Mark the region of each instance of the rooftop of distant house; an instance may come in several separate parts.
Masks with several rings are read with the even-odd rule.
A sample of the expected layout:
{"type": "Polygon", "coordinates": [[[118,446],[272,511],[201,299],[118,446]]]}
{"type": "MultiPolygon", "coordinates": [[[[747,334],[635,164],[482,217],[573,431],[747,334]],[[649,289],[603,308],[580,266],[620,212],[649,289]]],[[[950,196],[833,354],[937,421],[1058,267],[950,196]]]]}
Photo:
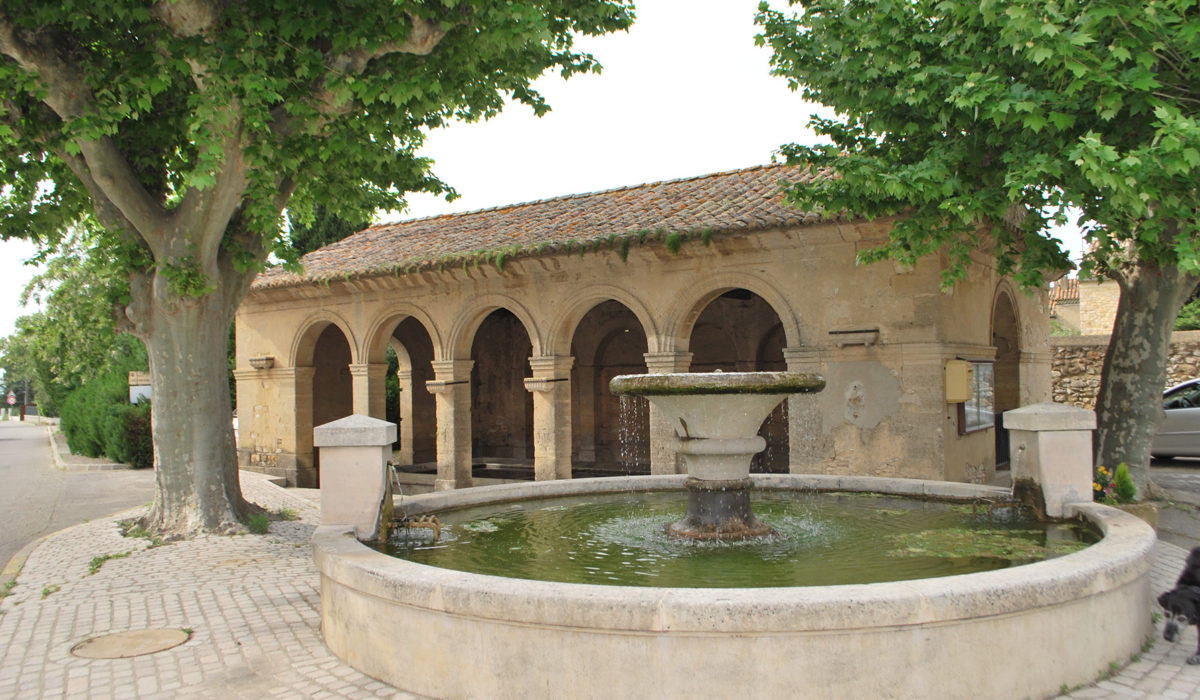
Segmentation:
{"type": "Polygon", "coordinates": [[[1063,278],[1050,284],[1049,295],[1049,309],[1052,317],[1057,311],[1057,307],[1061,305],[1078,305],[1080,300],[1079,281],[1077,278],[1063,278]]]}
{"type": "Polygon", "coordinates": [[[515,257],[610,247],[624,254],[629,245],[659,240],[671,246],[683,240],[820,222],[826,217],[793,209],[783,201],[783,183],[810,183],[814,176],[804,168],[781,165],[764,166],[485,209],[376,225],[304,256],[302,276],[277,269],[266,271],[254,284],[255,288],[281,287],[341,279],[405,273],[448,265],[490,263],[503,267],[504,262],[515,257]]]}

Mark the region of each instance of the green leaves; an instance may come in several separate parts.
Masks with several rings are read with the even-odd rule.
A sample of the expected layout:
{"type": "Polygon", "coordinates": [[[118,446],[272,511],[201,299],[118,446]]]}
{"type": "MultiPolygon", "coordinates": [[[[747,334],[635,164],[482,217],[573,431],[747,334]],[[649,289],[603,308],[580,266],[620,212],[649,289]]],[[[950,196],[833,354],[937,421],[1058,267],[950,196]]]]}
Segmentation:
{"type": "MultiPolygon", "coordinates": [[[[165,14],[121,0],[69,1],[53,4],[16,0],[6,5],[2,18],[17,39],[0,43],[0,236],[26,236],[32,231],[56,230],[93,212],[109,226],[144,240],[150,249],[215,251],[200,240],[164,245],[165,219],[181,209],[199,211],[212,196],[233,203],[193,230],[195,234],[238,220],[221,244],[240,258],[252,250],[260,265],[269,250],[286,247],[280,213],[293,195],[305,208],[319,202],[335,214],[359,215],[377,209],[402,209],[407,191],[454,194],[430,172],[431,163],[417,154],[425,132],[455,118],[478,119],[496,114],[509,99],[524,102],[540,113],[549,109],[531,83],[549,69],[567,75],[599,69],[593,56],[573,50],[573,35],[604,33],[628,27],[633,11],[626,0],[442,3],[411,5],[378,0],[356,3],[291,3],[257,0],[228,5],[205,32],[181,31],[166,24],[165,14]],[[398,50],[426,27],[423,21],[445,30],[421,50],[398,50]],[[87,144],[102,144],[105,163],[93,152],[83,161],[87,144]],[[74,94],[69,110],[55,95],[74,94]],[[121,215],[136,210],[144,216],[136,222],[121,215]],[[37,183],[54,183],[49,198],[37,183]]],[[[207,287],[169,261],[159,269],[172,275],[172,285],[193,293],[207,287]]],[[[175,19],[187,20],[191,5],[172,5],[175,19]]]]}
{"type": "Polygon", "coordinates": [[[1194,128],[1200,103],[1200,33],[1194,8],[1186,3],[1115,0],[1044,2],[1029,0],[940,1],[814,0],[794,14],[759,6],[760,41],[773,47],[773,71],[840,114],[837,120],[812,120],[811,127],[829,140],[830,146],[782,148],[788,159],[839,174],[837,180],[793,188],[790,200],[797,206],[849,212],[869,218],[903,213],[916,223],[897,226],[886,254],[906,262],[919,252],[957,249],[971,220],[990,225],[1000,262],[1031,283],[1041,282],[1038,269],[1067,268],[1066,256],[1044,242],[1051,214],[1064,204],[1078,207],[1095,223],[1096,256],[1130,241],[1147,260],[1160,264],[1195,265],[1198,139],[1194,128]],[[1016,235],[1001,225],[1013,204],[1028,210],[1016,235]]]}

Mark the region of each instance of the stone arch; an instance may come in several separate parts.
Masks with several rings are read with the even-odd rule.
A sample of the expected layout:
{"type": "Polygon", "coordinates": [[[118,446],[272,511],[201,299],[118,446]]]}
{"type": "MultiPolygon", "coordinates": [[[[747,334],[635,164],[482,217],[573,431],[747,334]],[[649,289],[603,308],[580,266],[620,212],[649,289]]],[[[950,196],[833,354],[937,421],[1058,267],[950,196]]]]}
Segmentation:
{"type": "Polygon", "coordinates": [[[522,320],[504,306],[493,309],[476,324],[470,347],[471,373],[471,452],[474,463],[501,464],[509,460],[517,460],[524,464],[534,458],[534,398],[524,383],[531,375],[532,340],[522,320]]]}
{"type": "Polygon", "coordinates": [[[642,397],[616,397],[607,389],[612,377],[622,374],[646,372],[645,354],[648,348],[648,339],[642,321],[632,309],[615,299],[606,299],[592,305],[573,325],[569,349],[574,360],[571,371],[572,463],[596,469],[596,475],[640,473],[648,472],[650,455],[649,434],[649,406],[642,397]]]}
{"type": "MultiPolygon", "coordinates": [[[[783,322],[774,308],[762,297],[742,286],[712,297],[695,317],[687,345],[691,352],[691,370],[698,372],[721,371],[731,372],[782,371],[787,369],[784,353],[786,342],[783,322]]],[[[753,457],[751,471],[785,473],[790,469],[788,405],[785,401],[779,405],[762,424],[758,433],[766,442],[766,449],[753,457]]]]}
{"type": "Polygon", "coordinates": [[[365,336],[365,344],[358,354],[368,363],[377,364],[386,361],[386,351],[396,327],[407,318],[414,318],[425,330],[432,342],[436,353],[442,346],[440,334],[435,323],[429,315],[417,307],[406,303],[392,304],[372,322],[365,336]]]}
{"type": "Polygon", "coordinates": [[[609,285],[594,285],[577,291],[566,299],[563,304],[563,312],[552,321],[547,337],[547,347],[550,353],[557,355],[568,355],[579,324],[588,313],[607,300],[619,303],[634,315],[647,338],[657,336],[657,329],[653,317],[643,302],[627,290],[609,285]]]}
{"type": "Polygon", "coordinates": [[[477,329],[484,319],[497,310],[502,309],[510,312],[519,319],[530,339],[533,357],[543,354],[543,339],[539,328],[529,310],[517,300],[506,295],[496,294],[487,294],[472,299],[473,303],[457,316],[445,340],[446,344],[439,348],[435,347],[435,352],[440,351],[441,355],[437,359],[444,360],[469,358],[477,329]]]}
{"type": "Polygon", "coordinates": [[[356,363],[359,357],[355,355],[358,345],[349,323],[337,313],[326,310],[320,310],[308,316],[299,326],[299,330],[294,336],[289,356],[289,367],[303,367],[312,366],[314,349],[318,338],[328,325],[336,325],[345,337],[351,348],[351,362],[356,363]]]}
{"type": "Polygon", "coordinates": [[[1015,290],[1009,280],[1001,280],[994,293],[991,307],[989,341],[996,353],[993,368],[994,389],[993,406],[996,423],[996,465],[1002,467],[1009,463],[1008,436],[1002,425],[1002,414],[1006,411],[1021,407],[1021,351],[1025,343],[1021,333],[1020,312],[1015,290]]]}
{"type": "Polygon", "coordinates": [[[382,337],[386,344],[382,361],[388,364],[385,380],[385,417],[398,425],[396,461],[398,465],[425,465],[436,461],[437,439],[437,415],[434,395],[428,389],[427,382],[435,378],[432,363],[437,343],[417,315],[395,314],[378,329],[377,337],[382,337]],[[397,358],[394,370],[387,356],[386,348],[391,348],[397,358]]]}
{"type": "Polygon", "coordinates": [[[740,272],[723,272],[710,275],[679,293],[667,316],[662,334],[658,336],[659,346],[650,352],[688,351],[694,325],[710,303],[723,294],[736,289],[745,289],[763,299],[774,311],[781,323],[786,347],[799,347],[803,337],[799,323],[785,295],[771,282],[761,276],[740,272]]]}

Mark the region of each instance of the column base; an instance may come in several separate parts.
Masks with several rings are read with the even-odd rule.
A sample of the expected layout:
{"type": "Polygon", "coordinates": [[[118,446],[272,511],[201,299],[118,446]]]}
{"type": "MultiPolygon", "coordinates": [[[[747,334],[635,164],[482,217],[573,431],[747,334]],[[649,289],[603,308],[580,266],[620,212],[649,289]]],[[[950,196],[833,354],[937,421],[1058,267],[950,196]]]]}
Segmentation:
{"type": "Polygon", "coordinates": [[[670,535],[693,540],[737,540],[761,537],[774,534],[774,530],[767,524],[757,519],[752,512],[749,497],[753,483],[750,478],[734,480],[705,480],[690,478],[684,483],[689,493],[687,511],[683,519],[667,525],[665,529],[670,535]]]}

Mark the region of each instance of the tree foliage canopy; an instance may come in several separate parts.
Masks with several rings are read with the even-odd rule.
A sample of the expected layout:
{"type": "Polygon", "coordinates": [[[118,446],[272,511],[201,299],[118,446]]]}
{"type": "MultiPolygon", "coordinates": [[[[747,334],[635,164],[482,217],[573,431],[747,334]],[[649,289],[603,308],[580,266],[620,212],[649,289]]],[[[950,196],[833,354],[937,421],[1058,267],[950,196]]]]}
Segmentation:
{"type": "Polygon", "coordinates": [[[1129,463],[1141,486],[1149,486],[1149,445],[1160,417],[1168,347],[1177,312],[1200,279],[1200,239],[1197,228],[1200,132],[1200,7],[1192,0],[810,0],[799,15],[760,5],[761,42],[772,45],[774,69],[807,97],[835,108],[835,119],[814,119],[813,126],[832,143],[820,146],[785,146],[787,157],[837,174],[790,190],[790,199],[798,206],[872,217],[900,215],[885,247],[861,255],[866,262],[891,257],[910,264],[919,256],[943,251],[949,256],[943,279],[947,285],[964,276],[972,251],[991,245],[1001,270],[1025,285],[1041,285],[1044,272],[1069,270],[1070,262],[1048,231],[1050,223],[1065,220],[1064,207],[1079,207],[1089,246],[1082,271],[1114,278],[1122,290],[1097,398],[1096,464],[1129,463]]]}
{"type": "Polygon", "coordinates": [[[12,379],[27,379],[36,384],[39,408],[47,415],[55,415],[67,395],[89,379],[107,371],[116,364],[125,365],[134,362],[134,369],[145,370],[145,354],[136,338],[117,334],[114,310],[128,300],[128,282],[125,270],[106,245],[107,235],[85,223],[61,233],[57,247],[43,254],[44,269],[27,285],[22,301],[36,300],[41,310],[18,319],[15,331],[0,342],[0,365],[12,379]]]}
{"type": "Polygon", "coordinates": [[[490,117],[511,98],[542,114],[548,107],[531,82],[552,68],[564,75],[599,69],[593,57],[574,48],[574,37],[623,29],[633,20],[629,0],[345,0],[337,3],[284,0],[62,0],[6,0],[0,7],[0,237],[20,236],[48,240],[89,214],[107,231],[109,248],[128,274],[129,298],[117,314],[122,326],[144,340],[152,377],[157,497],[146,522],[150,529],[183,533],[232,530],[248,511],[238,487],[229,398],[224,389],[228,330],[236,309],[270,252],[293,264],[297,257],[281,226],[285,207],[301,225],[311,223],[317,205],[351,220],[367,211],[403,209],[406,191],[452,193],[417,152],[426,131],[452,120],[490,117]]]}
{"type": "Polygon", "coordinates": [[[555,66],[565,75],[598,68],[592,56],[573,50],[573,33],[597,34],[628,26],[631,11],[621,2],[550,0],[539,2],[390,2],[300,3],[269,0],[242,2],[187,0],[135,3],[120,0],[12,1],[0,8],[0,94],[0,236],[50,238],[94,208],[107,228],[123,232],[130,264],[167,271],[178,291],[204,291],[214,248],[220,246],[249,267],[264,259],[264,247],[290,261],[296,257],[280,236],[279,213],[288,199],[298,221],[307,222],[316,203],[353,213],[402,208],[406,191],[448,192],[417,153],[425,131],[454,118],[473,120],[496,114],[509,96],[541,113],[549,108],[529,83],[555,66]],[[167,223],[197,235],[180,236],[162,228],[167,223]]]}
{"type": "Polygon", "coordinates": [[[797,14],[760,7],[761,41],[772,46],[774,69],[808,98],[833,107],[838,117],[812,122],[833,143],[811,147],[792,145],[783,149],[789,158],[834,170],[841,177],[791,192],[795,204],[876,216],[908,214],[895,228],[890,249],[866,256],[873,260],[890,254],[905,262],[949,244],[954,264],[946,279],[961,276],[969,251],[978,247],[976,223],[988,222],[1003,265],[1027,284],[1040,283],[1042,270],[1067,269],[1068,261],[1046,232],[1067,205],[1080,208],[1091,250],[1084,269],[1115,275],[1140,261],[1200,273],[1197,228],[1197,174],[1200,164],[1200,8],[1191,0],[916,0],[812,0],[797,14]]]}

